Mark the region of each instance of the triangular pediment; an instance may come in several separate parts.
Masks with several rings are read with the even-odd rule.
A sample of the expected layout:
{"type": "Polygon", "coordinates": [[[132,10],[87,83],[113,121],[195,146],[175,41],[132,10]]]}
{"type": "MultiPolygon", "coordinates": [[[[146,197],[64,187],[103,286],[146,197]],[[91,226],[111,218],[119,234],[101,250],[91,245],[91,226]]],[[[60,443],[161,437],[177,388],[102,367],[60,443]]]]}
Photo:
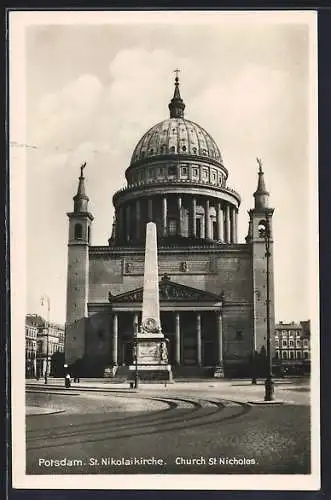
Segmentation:
{"type": "MultiPolygon", "coordinates": [[[[223,296],[215,294],[174,282],[174,281],[162,279],[159,283],[159,294],[160,302],[170,301],[181,302],[190,302],[194,301],[199,302],[221,302],[223,296]]],[[[142,303],[143,299],[143,287],[141,287],[115,296],[110,294],[109,297],[110,302],[135,302],[142,303]]]]}

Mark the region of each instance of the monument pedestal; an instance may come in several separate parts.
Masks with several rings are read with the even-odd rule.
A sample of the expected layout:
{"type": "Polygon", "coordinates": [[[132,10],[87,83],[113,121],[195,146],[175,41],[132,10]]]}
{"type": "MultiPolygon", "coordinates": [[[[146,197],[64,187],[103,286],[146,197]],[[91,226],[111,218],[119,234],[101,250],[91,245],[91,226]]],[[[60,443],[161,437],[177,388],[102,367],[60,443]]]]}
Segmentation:
{"type": "Polygon", "coordinates": [[[135,359],[137,360],[134,364],[129,366],[129,379],[134,381],[137,376],[140,382],[173,382],[171,365],[168,363],[167,342],[162,333],[154,336],[149,334],[138,334],[135,340],[135,359]]]}

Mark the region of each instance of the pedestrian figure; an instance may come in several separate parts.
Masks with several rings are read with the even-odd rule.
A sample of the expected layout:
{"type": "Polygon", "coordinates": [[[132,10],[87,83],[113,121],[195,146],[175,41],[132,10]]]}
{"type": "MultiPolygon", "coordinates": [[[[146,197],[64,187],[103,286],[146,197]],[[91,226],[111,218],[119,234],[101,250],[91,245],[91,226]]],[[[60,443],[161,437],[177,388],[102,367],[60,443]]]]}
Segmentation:
{"type": "Polygon", "coordinates": [[[65,377],[65,387],[68,388],[71,386],[71,378],[69,373],[67,373],[65,377]]]}

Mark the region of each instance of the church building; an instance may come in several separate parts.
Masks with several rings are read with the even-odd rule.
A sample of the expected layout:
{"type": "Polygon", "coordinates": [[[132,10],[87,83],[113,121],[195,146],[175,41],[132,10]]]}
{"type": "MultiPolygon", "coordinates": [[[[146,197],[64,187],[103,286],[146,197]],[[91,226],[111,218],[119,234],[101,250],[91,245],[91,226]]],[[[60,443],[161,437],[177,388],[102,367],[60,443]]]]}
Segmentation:
{"type": "Polygon", "coordinates": [[[217,144],[205,129],[185,117],[185,104],[180,94],[178,75],[175,80],[174,94],[169,105],[169,117],[149,129],[137,143],[125,173],[126,185],[112,196],[115,212],[111,237],[104,246],[92,246],[93,216],[89,210],[83,165],[72,212],[68,213],[69,224],[65,360],[73,370],[78,369],[81,376],[124,376],[133,359],[135,333],[141,322],[146,223],[153,221],[157,225],[160,308],[162,330],[168,341],[168,355],[174,378],[182,376],[213,376],[217,370],[227,376],[250,376],[255,358],[265,352],[267,329],[267,300],[269,300],[269,330],[274,331],[274,300],[272,210],[268,205],[268,194],[260,161],[253,207],[249,212],[248,232],[244,242],[238,242],[237,220],[241,199],[239,193],[227,186],[228,172],[217,144]],[[270,258],[266,258],[266,229],[270,246],[270,258]]]}

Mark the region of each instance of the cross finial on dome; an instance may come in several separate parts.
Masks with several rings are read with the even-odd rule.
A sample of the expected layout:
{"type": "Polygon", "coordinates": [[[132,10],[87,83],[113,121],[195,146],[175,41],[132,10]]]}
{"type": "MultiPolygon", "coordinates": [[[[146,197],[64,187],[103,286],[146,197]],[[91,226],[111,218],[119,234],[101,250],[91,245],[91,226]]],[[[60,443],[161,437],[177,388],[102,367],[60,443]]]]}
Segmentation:
{"type": "Polygon", "coordinates": [[[176,74],[175,81],[175,88],[174,95],[169,105],[170,114],[170,118],[182,118],[184,117],[184,113],[185,105],[181,97],[179,89],[179,76],[178,76],[181,70],[179,69],[175,69],[174,72],[176,74]]]}

